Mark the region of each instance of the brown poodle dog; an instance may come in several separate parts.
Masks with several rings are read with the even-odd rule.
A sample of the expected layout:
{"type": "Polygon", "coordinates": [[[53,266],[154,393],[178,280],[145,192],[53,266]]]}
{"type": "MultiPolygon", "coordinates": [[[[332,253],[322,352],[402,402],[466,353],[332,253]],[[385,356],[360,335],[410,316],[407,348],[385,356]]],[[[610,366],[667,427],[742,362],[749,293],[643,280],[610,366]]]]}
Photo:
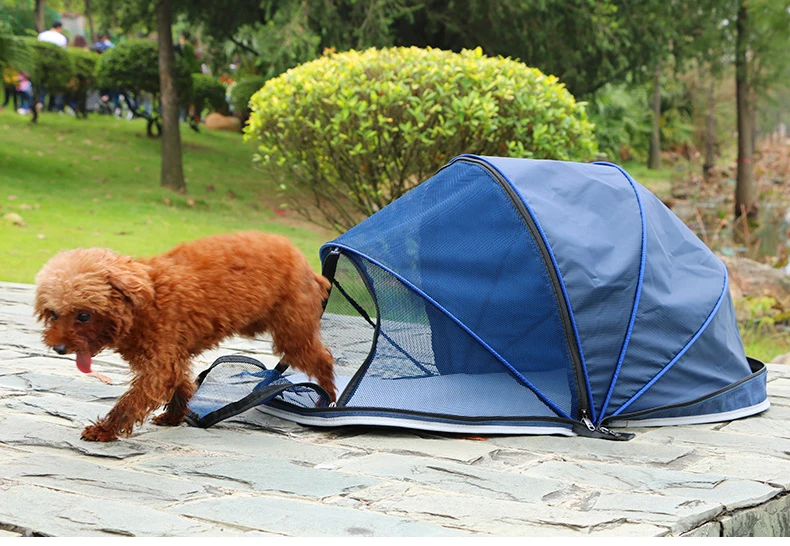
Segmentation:
{"type": "Polygon", "coordinates": [[[105,347],[115,349],[130,365],[133,376],[130,387],[104,419],[83,429],[82,438],[93,441],[112,441],[120,435],[127,435],[155,409],[166,403],[166,410],[152,421],[160,426],[181,424],[196,386],[190,372],[190,359],[234,333],[250,337],[268,331],[284,361],[311,376],[335,399],[333,356],[320,340],[320,320],[323,300],[328,296],[330,281],[314,273],[303,255],[284,237],[246,231],[236,234],[218,235],[180,245],[163,255],[138,260],[99,248],[79,249],[57,253],[38,273],[35,313],[45,325],[43,341],[60,354],[75,353],[77,366],[83,373],[91,373],[91,358],[105,347]]]}

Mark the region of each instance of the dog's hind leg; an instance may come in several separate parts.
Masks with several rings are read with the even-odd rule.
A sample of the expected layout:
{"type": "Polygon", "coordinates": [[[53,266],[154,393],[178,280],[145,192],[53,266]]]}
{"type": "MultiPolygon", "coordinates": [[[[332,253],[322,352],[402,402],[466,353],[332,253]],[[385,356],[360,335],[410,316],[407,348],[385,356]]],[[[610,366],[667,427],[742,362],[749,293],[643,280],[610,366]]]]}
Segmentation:
{"type": "Polygon", "coordinates": [[[314,319],[304,316],[295,316],[291,315],[285,320],[272,320],[271,334],[273,338],[275,350],[282,354],[283,360],[289,365],[302,371],[315,379],[317,383],[329,393],[332,402],[336,401],[336,394],[334,378],[334,359],[329,349],[325,347],[320,338],[320,319],[314,319]]]}
{"type": "Polygon", "coordinates": [[[182,423],[188,410],[188,403],[195,391],[196,387],[194,380],[184,376],[181,381],[176,387],[174,394],[167,404],[164,412],[152,419],[153,424],[161,426],[176,426],[182,423]]]}

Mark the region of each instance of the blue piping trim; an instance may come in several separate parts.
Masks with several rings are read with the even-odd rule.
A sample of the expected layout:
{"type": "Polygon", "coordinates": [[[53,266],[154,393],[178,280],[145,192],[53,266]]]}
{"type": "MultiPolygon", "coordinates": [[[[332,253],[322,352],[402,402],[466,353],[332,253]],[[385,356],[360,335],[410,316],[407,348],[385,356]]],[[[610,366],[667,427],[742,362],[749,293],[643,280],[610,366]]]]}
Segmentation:
{"type": "Polygon", "coordinates": [[[717,313],[721,305],[724,300],[728,284],[728,273],[726,267],[723,267],[724,275],[724,279],[722,291],[714,307],[703,324],[700,327],[696,333],[669,363],[652,379],[610,416],[613,417],[621,413],[640,397],[651,387],[670,369],[674,366],[676,362],[680,359],[702,334],[706,329],[717,313]]]}
{"type": "Polygon", "coordinates": [[[388,272],[421,297],[431,303],[479,343],[493,356],[509,370],[511,374],[524,384],[527,387],[546,405],[559,416],[570,420],[574,420],[544,395],[516,369],[483,340],[473,332],[469,328],[431,297],[385,265],[345,245],[336,243],[329,243],[324,246],[341,248],[352,254],[361,257],[388,272]]]}
{"type": "Polygon", "coordinates": [[[465,157],[473,158],[484,162],[497,171],[510,185],[522,201],[536,226],[547,249],[559,282],[571,324],[579,354],[587,392],[587,397],[590,403],[591,418],[595,423],[596,419],[595,403],[592,394],[589,377],[577,326],[566,287],[555,256],[544,231],[533,210],[527,201],[518,189],[508,177],[498,168],[483,157],[470,154],[463,154],[454,159],[450,164],[465,157]]]}
{"type": "Polygon", "coordinates": [[[647,238],[645,217],[643,203],[635,182],[627,172],[619,166],[615,164],[607,162],[594,162],[593,164],[613,167],[620,171],[626,178],[630,184],[636,196],[640,215],[642,232],[641,233],[641,252],[639,274],[632,310],[626,334],[621,349],[617,363],[606,397],[601,409],[600,418],[594,423],[599,424],[604,418],[622,367],[635,323],[642,291],[645,271],[647,238]]]}

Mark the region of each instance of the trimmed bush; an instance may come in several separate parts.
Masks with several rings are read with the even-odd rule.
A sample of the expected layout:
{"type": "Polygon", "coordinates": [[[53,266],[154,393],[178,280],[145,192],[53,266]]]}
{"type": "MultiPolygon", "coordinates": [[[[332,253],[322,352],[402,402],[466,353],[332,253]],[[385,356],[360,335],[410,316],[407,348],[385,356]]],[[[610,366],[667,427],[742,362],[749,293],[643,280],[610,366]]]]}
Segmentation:
{"type": "Polygon", "coordinates": [[[74,68],[74,77],[78,78],[86,87],[95,85],[95,71],[100,55],[92,51],[88,51],[78,48],[69,48],[66,53],[71,57],[74,68]]]}
{"type": "MultiPolygon", "coordinates": [[[[139,39],[123,42],[105,51],[100,57],[96,69],[97,80],[100,87],[113,89],[117,88],[135,93],[144,91],[158,96],[160,89],[160,81],[158,59],[158,46],[155,41],[139,39]]],[[[180,97],[191,97],[192,87],[191,73],[199,72],[199,62],[194,55],[194,51],[188,47],[182,54],[176,53],[176,84],[180,97]]]]}
{"type": "Polygon", "coordinates": [[[27,38],[26,41],[33,53],[33,65],[30,74],[30,79],[35,89],[39,90],[43,86],[50,92],[58,93],[67,91],[69,83],[75,75],[73,60],[66,50],[56,45],[46,42],[39,41],[35,38],[27,38]]]}
{"type": "Polygon", "coordinates": [[[597,152],[592,128],[582,104],[577,102],[557,79],[511,59],[485,57],[480,49],[458,53],[412,47],[332,54],[300,66],[268,81],[251,99],[252,113],[245,131],[247,140],[258,140],[259,147],[256,159],[281,178],[283,191],[296,210],[314,221],[318,212],[325,222],[340,230],[350,228],[362,218],[379,210],[431,175],[450,158],[463,153],[570,160],[588,160],[597,152]]]}
{"type": "MultiPolygon", "coordinates": [[[[123,42],[107,50],[100,56],[96,69],[97,85],[104,89],[118,89],[137,98],[142,91],[154,95],[155,102],[159,100],[160,82],[158,59],[158,44],[150,40],[139,39],[123,42]]],[[[181,105],[189,105],[192,99],[192,74],[200,71],[200,65],[191,46],[183,46],[181,52],[175,54],[176,66],[176,85],[181,105]]],[[[158,108],[153,108],[151,117],[138,110],[135,115],[148,119],[147,136],[154,136],[154,126],[158,130],[162,127],[159,119],[158,108]]]]}
{"type": "Polygon", "coordinates": [[[193,100],[194,112],[196,116],[200,116],[203,111],[207,109],[211,112],[217,112],[223,114],[227,114],[229,107],[225,97],[226,91],[225,87],[221,81],[217,78],[206,74],[192,74],[193,100]]]}
{"type": "Polygon", "coordinates": [[[239,80],[232,88],[230,94],[230,99],[231,105],[234,111],[242,120],[246,120],[249,116],[249,105],[251,97],[264,86],[267,80],[262,76],[249,76],[239,80]]]}
{"type": "Polygon", "coordinates": [[[77,115],[81,117],[87,117],[87,110],[86,105],[88,89],[95,87],[95,70],[99,55],[98,53],[77,48],[69,48],[67,52],[72,61],[74,69],[73,76],[68,85],[69,99],[75,102],[77,115]]]}

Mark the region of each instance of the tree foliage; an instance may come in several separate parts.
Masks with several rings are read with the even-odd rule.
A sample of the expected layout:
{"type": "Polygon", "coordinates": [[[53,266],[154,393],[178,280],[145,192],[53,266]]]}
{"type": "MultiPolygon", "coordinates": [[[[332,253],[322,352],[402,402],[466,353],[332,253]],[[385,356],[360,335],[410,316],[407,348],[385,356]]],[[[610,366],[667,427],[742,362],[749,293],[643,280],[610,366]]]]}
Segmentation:
{"type": "Polygon", "coordinates": [[[4,68],[8,66],[27,71],[31,69],[32,61],[32,54],[29,44],[21,38],[13,34],[11,26],[7,23],[0,21],[0,72],[4,68]]]}
{"type": "Polygon", "coordinates": [[[219,79],[209,75],[197,73],[191,74],[192,82],[192,99],[191,103],[194,108],[195,115],[199,117],[204,110],[223,114],[227,114],[228,110],[228,104],[225,97],[226,93],[225,87],[219,79]]]}

